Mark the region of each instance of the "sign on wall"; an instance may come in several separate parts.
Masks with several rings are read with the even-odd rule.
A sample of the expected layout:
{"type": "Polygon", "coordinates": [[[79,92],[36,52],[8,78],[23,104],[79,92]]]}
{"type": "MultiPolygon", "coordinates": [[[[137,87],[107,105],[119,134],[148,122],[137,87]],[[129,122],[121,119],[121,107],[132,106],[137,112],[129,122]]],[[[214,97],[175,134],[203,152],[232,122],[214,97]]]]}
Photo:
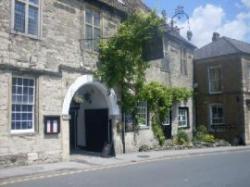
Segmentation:
{"type": "Polygon", "coordinates": [[[44,124],[45,134],[49,135],[52,134],[59,134],[60,132],[60,116],[44,116],[44,124]]]}

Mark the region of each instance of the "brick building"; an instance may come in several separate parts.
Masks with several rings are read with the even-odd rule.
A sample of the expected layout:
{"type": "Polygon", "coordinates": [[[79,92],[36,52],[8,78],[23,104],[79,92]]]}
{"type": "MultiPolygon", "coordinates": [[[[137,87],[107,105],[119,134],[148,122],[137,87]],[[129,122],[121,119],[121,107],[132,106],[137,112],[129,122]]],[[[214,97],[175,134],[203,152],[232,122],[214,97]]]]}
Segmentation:
{"type": "MultiPolygon", "coordinates": [[[[0,2],[0,120],[0,165],[23,164],[37,162],[51,162],[69,159],[70,154],[82,149],[93,152],[101,152],[105,144],[113,144],[115,153],[121,153],[123,148],[121,133],[118,128],[122,118],[121,112],[117,103],[119,97],[114,90],[108,90],[106,86],[94,79],[93,73],[96,69],[98,59],[97,40],[90,40],[94,38],[113,36],[120,22],[125,19],[127,14],[135,9],[146,11],[150,10],[141,1],[115,0],[111,1],[103,0],[94,1],[86,0],[12,0],[0,2]],[[79,98],[76,96],[84,96],[84,103],[78,103],[79,98]]],[[[152,62],[152,66],[147,73],[147,81],[157,80],[166,85],[187,87],[192,89],[193,71],[192,59],[194,46],[191,45],[177,33],[168,32],[164,41],[164,58],[152,62]]],[[[147,111],[147,107],[143,103],[140,107],[141,113],[149,123],[143,124],[138,133],[126,132],[125,137],[126,151],[137,151],[140,146],[144,144],[152,145],[156,143],[150,125],[150,116],[147,111]]],[[[181,128],[185,128],[191,135],[193,120],[193,111],[192,98],[186,103],[182,103],[173,108],[172,123],[166,123],[170,132],[170,137],[176,134],[179,123],[181,128]]]]}

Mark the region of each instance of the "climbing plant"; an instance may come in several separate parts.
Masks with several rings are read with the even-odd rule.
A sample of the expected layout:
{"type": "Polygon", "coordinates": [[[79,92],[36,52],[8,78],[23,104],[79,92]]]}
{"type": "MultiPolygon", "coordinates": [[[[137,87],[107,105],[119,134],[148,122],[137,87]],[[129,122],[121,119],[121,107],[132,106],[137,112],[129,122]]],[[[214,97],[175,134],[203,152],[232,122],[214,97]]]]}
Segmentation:
{"type": "Polygon", "coordinates": [[[143,88],[144,79],[145,75],[145,71],[148,65],[143,58],[143,49],[145,45],[149,40],[153,38],[156,32],[161,34],[160,25],[162,24],[162,20],[158,18],[154,12],[148,13],[144,13],[140,12],[129,16],[120,26],[116,35],[110,39],[100,43],[100,62],[99,67],[97,72],[97,76],[111,88],[116,88],[119,90],[121,97],[120,104],[123,111],[124,112],[133,114],[138,97],[139,90],[143,88]]]}
{"type": "Polygon", "coordinates": [[[164,86],[159,83],[155,82],[151,82],[143,87],[142,91],[140,93],[140,99],[148,102],[150,112],[152,113],[152,128],[155,136],[158,140],[160,144],[163,144],[165,140],[165,137],[162,129],[162,125],[164,122],[171,108],[175,103],[183,101],[187,101],[192,95],[192,91],[191,91],[186,88],[169,88],[164,86]]]}
{"type": "Polygon", "coordinates": [[[116,35],[108,40],[101,41],[99,55],[100,63],[96,75],[101,81],[105,82],[109,88],[116,88],[120,93],[121,98],[119,103],[123,112],[131,114],[134,118],[137,125],[139,120],[136,117],[137,101],[147,101],[151,112],[153,113],[153,119],[152,124],[154,133],[161,145],[165,139],[161,126],[169,110],[173,103],[188,99],[192,93],[184,88],[167,88],[155,82],[145,85],[145,72],[148,67],[148,63],[143,58],[143,51],[145,44],[149,42],[157,34],[161,34],[162,32],[160,25],[164,22],[153,12],[147,14],[139,12],[141,13],[136,13],[128,17],[128,19],[121,24],[116,35]]]}

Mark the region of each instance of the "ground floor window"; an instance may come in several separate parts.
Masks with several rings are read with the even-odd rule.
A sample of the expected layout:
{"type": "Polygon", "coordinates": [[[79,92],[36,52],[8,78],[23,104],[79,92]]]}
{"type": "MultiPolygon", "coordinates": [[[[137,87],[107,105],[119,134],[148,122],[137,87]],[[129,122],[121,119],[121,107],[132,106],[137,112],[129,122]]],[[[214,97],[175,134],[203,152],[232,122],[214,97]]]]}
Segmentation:
{"type": "Polygon", "coordinates": [[[188,108],[186,107],[179,107],[178,110],[178,127],[181,128],[188,128],[189,124],[188,108]]]}
{"type": "Polygon", "coordinates": [[[139,103],[138,101],[137,108],[137,114],[136,116],[138,121],[138,125],[142,127],[147,127],[148,125],[148,113],[147,102],[141,101],[139,103]]]}
{"type": "Polygon", "coordinates": [[[11,131],[14,132],[33,132],[34,130],[34,104],[35,96],[34,98],[35,92],[35,83],[34,79],[30,78],[18,77],[13,77],[12,80],[12,110],[11,127],[11,131]]]}
{"type": "Polygon", "coordinates": [[[211,104],[209,108],[211,109],[209,109],[210,111],[210,125],[220,125],[224,124],[224,112],[223,105],[221,104],[211,104]]]}

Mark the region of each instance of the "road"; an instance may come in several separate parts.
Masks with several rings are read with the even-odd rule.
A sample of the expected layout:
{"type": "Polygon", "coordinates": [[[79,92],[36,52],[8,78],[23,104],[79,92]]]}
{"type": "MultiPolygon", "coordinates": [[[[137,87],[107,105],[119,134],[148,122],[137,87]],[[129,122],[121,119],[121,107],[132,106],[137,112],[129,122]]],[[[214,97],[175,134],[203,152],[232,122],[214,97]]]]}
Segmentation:
{"type": "Polygon", "coordinates": [[[201,156],[194,156],[186,158],[156,161],[134,165],[88,172],[84,172],[72,175],[50,178],[39,180],[25,182],[12,185],[8,185],[8,187],[85,187],[139,187],[214,187],[250,187],[250,151],[235,152],[212,154],[201,156]]]}

